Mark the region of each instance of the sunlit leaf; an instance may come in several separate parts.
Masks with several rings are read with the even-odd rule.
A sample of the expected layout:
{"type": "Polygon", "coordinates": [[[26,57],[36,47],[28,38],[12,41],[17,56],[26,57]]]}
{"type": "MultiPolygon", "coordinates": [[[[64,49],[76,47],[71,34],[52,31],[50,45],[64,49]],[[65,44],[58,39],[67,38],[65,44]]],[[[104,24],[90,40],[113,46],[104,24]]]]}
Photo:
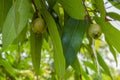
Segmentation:
{"type": "Polygon", "coordinates": [[[62,79],[64,75],[65,71],[65,59],[63,53],[62,45],[61,41],[57,28],[57,26],[54,20],[48,11],[44,10],[43,15],[44,18],[46,22],[46,24],[48,28],[50,35],[53,45],[54,49],[54,63],[57,75],[58,75],[59,79],[62,79]]]}
{"type": "Polygon", "coordinates": [[[118,63],[116,53],[116,52],[113,47],[109,42],[107,39],[107,41],[108,45],[111,52],[113,56],[115,61],[116,61],[116,66],[118,63]]]}
{"type": "MultiPolygon", "coordinates": [[[[120,5],[119,2],[117,3],[116,1],[118,0],[115,1],[115,0],[112,1],[109,1],[112,4],[112,7],[114,7],[120,9],[120,5]]],[[[119,1],[119,0],[118,1],[119,1]]]]}
{"type": "Polygon", "coordinates": [[[98,11],[100,11],[100,15],[103,20],[105,19],[106,13],[104,5],[104,0],[95,0],[96,8],[97,6],[98,11]]]}
{"type": "Polygon", "coordinates": [[[74,72],[74,70],[72,69],[67,69],[65,73],[64,78],[65,80],[69,79],[74,72]]]}
{"type": "Polygon", "coordinates": [[[78,59],[77,57],[71,65],[75,71],[76,75],[83,76],[85,76],[83,77],[87,80],[91,80],[90,79],[88,75],[85,71],[83,67],[80,63],[78,59]]]}
{"type": "Polygon", "coordinates": [[[108,22],[103,20],[100,18],[96,18],[96,22],[101,25],[102,30],[105,36],[106,41],[108,41],[108,43],[114,47],[119,53],[120,51],[120,39],[119,34],[120,36],[120,31],[114,27],[108,22]],[[117,38],[117,39],[116,40],[116,38],[117,38]]]}
{"type": "Polygon", "coordinates": [[[20,1],[16,1],[16,2],[11,8],[9,11],[4,24],[3,27],[3,32],[2,30],[3,38],[3,49],[7,48],[15,39],[20,33],[26,25],[27,21],[28,23],[28,18],[29,20],[32,16],[33,12],[31,2],[30,0],[18,0],[20,1]],[[19,4],[16,11],[15,7],[16,9],[16,4],[19,4]],[[17,20],[17,21],[14,20],[18,19],[17,20]],[[16,17],[17,15],[17,19],[16,17]],[[17,3],[18,2],[20,3],[17,3]]]}
{"type": "Polygon", "coordinates": [[[98,61],[100,65],[104,70],[106,74],[110,76],[112,78],[109,68],[101,56],[100,53],[97,52],[97,55],[98,61]]]}
{"type": "Polygon", "coordinates": [[[8,73],[13,77],[16,78],[16,75],[14,70],[12,66],[6,61],[1,57],[0,58],[0,64],[3,65],[3,66],[8,73]]]}
{"type": "Polygon", "coordinates": [[[107,15],[115,20],[119,20],[120,22],[120,15],[114,12],[111,12],[107,13],[107,15]]]}
{"type": "Polygon", "coordinates": [[[83,20],[86,14],[84,7],[82,3],[83,3],[82,0],[59,0],[62,5],[63,6],[65,10],[68,14],[69,15],[73,18],[81,20],[79,19],[82,19],[83,20]]]}
{"type": "Polygon", "coordinates": [[[85,66],[89,67],[90,69],[97,73],[97,69],[95,65],[93,65],[95,64],[90,62],[90,61],[84,61],[85,66]]]}

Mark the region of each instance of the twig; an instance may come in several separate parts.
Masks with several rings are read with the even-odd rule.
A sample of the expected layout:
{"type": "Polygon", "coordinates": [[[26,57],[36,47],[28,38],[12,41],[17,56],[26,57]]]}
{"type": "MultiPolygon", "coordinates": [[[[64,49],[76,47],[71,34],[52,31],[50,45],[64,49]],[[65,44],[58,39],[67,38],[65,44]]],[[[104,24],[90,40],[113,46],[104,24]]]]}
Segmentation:
{"type": "Polygon", "coordinates": [[[83,4],[84,7],[87,14],[87,17],[86,15],[85,19],[88,18],[88,19],[92,24],[92,20],[89,13],[85,4],[85,0],[82,0],[83,4]]]}
{"type": "Polygon", "coordinates": [[[37,6],[35,4],[34,0],[32,0],[32,2],[35,8],[35,11],[38,12],[37,6]]]}

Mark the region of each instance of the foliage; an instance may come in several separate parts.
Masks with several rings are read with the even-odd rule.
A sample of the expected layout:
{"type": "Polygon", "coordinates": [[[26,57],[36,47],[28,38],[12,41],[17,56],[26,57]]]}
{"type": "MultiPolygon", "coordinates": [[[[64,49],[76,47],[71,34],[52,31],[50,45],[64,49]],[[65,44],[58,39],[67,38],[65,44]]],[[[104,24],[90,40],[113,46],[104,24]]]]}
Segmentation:
{"type": "MultiPolygon", "coordinates": [[[[107,12],[105,5],[110,2],[114,8],[120,9],[119,1],[115,0],[108,0],[106,3],[102,0],[1,0],[0,3],[0,46],[0,80],[34,80],[32,79],[41,80],[79,80],[107,80],[106,79],[112,80],[116,78],[112,73],[110,68],[105,61],[104,57],[107,53],[105,51],[103,56],[101,49],[108,47],[112,54],[117,65],[118,64],[117,57],[117,52],[120,52],[120,32],[116,27],[110,23],[113,21],[120,21],[120,15],[114,12],[107,12]],[[88,31],[90,24],[99,24],[102,30],[102,34],[99,38],[95,39],[90,36],[88,31]],[[41,32],[36,33],[36,32],[32,30],[33,25],[32,24],[36,18],[42,19],[46,24],[41,26],[46,30],[41,32]]],[[[96,37],[97,33],[94,32],[96,37]]],[[[119,74],[117,78],[115,79],[119,78],[119,74]]]]}

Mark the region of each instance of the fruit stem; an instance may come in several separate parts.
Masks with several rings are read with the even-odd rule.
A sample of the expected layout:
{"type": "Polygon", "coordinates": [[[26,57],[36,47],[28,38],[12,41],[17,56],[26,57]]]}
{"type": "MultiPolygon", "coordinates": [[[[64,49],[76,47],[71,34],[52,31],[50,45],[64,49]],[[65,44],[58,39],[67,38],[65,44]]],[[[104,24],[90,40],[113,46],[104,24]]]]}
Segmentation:
{"type": "Polygon", "coordinates": [[[82,0],[83,4],[84,7],[87,14],[88,15],[86,15],[88,19],[90,22],[91,24],[92,22],[92,20],[89,13],[85,4],[85,0],[82,0]]]}
{"type": "Polygon", "coordinates": [[[32,0],[32,2],[35,8],[35,12],[38,12],[37,6],[35,4],[34,0],[32,0]]]}

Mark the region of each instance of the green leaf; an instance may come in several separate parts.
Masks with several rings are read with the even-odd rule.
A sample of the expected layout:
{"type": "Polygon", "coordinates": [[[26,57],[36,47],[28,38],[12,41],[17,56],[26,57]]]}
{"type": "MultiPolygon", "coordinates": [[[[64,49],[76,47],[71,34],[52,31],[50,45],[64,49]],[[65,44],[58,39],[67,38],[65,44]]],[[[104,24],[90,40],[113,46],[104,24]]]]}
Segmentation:
{"type": "Polygon", "coordinates": [[[107,13],[108,16],[116,20],[119,20],[120,22],[120,15],[114,12],[111,12],[107,13]]]}
{"type": "Polygon", "coordinates": [[[63,48],[66,61],[67,67],[69,65],[74,61],[78,51],[79,51],[79,50],[81,46],[84,35],[85,32],[88,25],[88,22],[83,20],[76,20],[72,18],[71,18],[65,23],[64,32],[62,38],[63,48]]]}
{"type": "Polygon", "coordinates": [[[74,70],[70,68],[71,69],[67,69],[65,73],[64,78],[66,80],[68,80],[74,72],[74,70]]]}
{"type": "Polygon", "coordinates": [[[119,2],[117,3],[114,1],[109,1],[112,5],[114,7],[120,9],[120,5],[119,2]]]}
{"type": "Polygon", "coordinates": [[[43,14],[43,16],[46,22],[46,24],[48,28],[50,35],[53,45],[54,49],[54,63],[57,75],[58,75],[59,79],[62,79],[64,75],[65,71],[65,59],[63,53],[62,45],[61,41],[57,27],[57,26],[54,20],[48,11],[44,9],[43,14]]]}
{"type": "Polygon", "coordinates": [[[37,5],[38,10],[40,10],[40,12],[42,8],[40,0],[34,0],[36,7],[37,5]]]}
{"type": "MultiPolygon", "coordinates": [[[[64,18],[65,16],[64,15],[64,11],[62,6],[60,5],[58,4],[60,3],[56,3],[53,8],[59,19],[59,21],[56,21],[58,20],[56,19],[57,20],[55,21],[59,22],[60,27],[61,28],[63,28],[64,24],[64,20],[65,22],[64,18]]],[[[59,27],[58,26],[58,28],[59,28],[59,27]]],[[[61,30],[61,31],[62,31],[63,30],[61,30]]]]}
{"type": "Polygon", "coordinates": [[[74,73],[74,80],[82,80],[82,75],[78,75],[75,71],[74,73]]]}
{"type": "Polygon", "coordinates": [[[89,75],[88,77],[88,73],[87,75],[86,72],[84,70],[77,57],[76,58],[72,64],[71,65],[75,71],[76,75],[80,75],[79,76],[81,75],[82,77],[83,75],[86,80],[90,80],[89,75]]]}
{"type": "Polygon", "coordinates": [[[95,62],[94,57],[94,53],[92,49],[91,45],[87,44],[89,45],[86,44],[83,44],[83,45],[87,50],[89,52],[88,56],[91,60],[92,59],[93,62],[95,62]]]}
{"type": "Polygon", "coordinates": [[[3,49],[6,49],[15,39],[20,33],[24,28],[25,27],[27,22],[28,22],[28,18],[29,19],[32,17],[33,13],[32,4],[31,6],[31,1],[29,0],[19,0],[17,1],[16,1],[14,5],[13,5],[9,11],[3,26],[3,32],[2,30],[3,38],[3,49]],[[16,3],[18,5],[16,10],[16,3]]]}
{"type": "Polygon", "coordinates": [[[106,13],[104,5],[104,1],[102,0],[95,0],[96,6],[98,10],[99,12],[100,10],[100,15],[103,20],[105,19],[106,13]]]}
{"type": "Polygon", "coordinates": [[[25,42],[26,40],[25,41],[26,37],[27,27],[28,29],[27,25],[28,26],[27,24],[26,26],[16,38],[13,42],[13,44],[19,44],[17,43],[21,42],[21,44],[25,42]]]}
{"type": "Polygon", "coordinates": [[[82,73],[83,68],[81,71],[81,67],[78,59],[76,56],[76,59],[74,61],[71,65],[77,74],[81,75],[82,73]]]}
{"type": "Polygon", "coordinates": [[[89,67],[90,69],[97,73],[97,69],[95,65],[93,65],[95,64],[90,62],[90,61],[84,61],[85,66],[89,67]]]}
{"type": "Polygon", "coordinates": [[[48,4],[49,4],[49,8],[52,9],[56,2],[56,0],[47,0],[48,4]]]}
{"type": "Polygon", "coordinates": [[[112,78],[109,68],[101,56],[100,53],[97,52],[97,55],[98,61],[100,65],[104,70],[106,74],[110,76],[111,78],[112,80],[112,78]]]}
{"type": "Polygon", "coordinates": [[[42,34],[35,34],[31,29],[30,34],[30,49],[31,53],[30,51],[31,54],[32,62],[34,69],[36,75],[39,75],[40,67],[41,51],[42,41],[42,34]]]}
{"type": "Polygon", "coordinates": [[[100,25],[101,25],[102,30],[105,35],[105,38],[107,42],[111,45],[119,52],[120,52],[120,39],[119,34],[120,36],[120,31],[114,27],[108,22],[105,21],[100,18],[97,18],[96,16],[96,22],[100,25]],[[116,38],[117,38],[117,39],[116,40],[116,38]]]}
{"type": "Polygon", "coordinates": [[[118,63],[116,53],[116,52],[113,47],[109,42],[110,41],[106,39],[107,42],[110,50],[113,56],[115,61],[116,61],[116,66],[118,63]]]}
{"type": "Polygon", "coordinates": [[[0,56],[0,64],[3,65],[3,66],[8,73],[13,77],[16,79],[16,76],[15,71],[11,65],[0,56]]]}
{"type": "Polygon", "coordinates": [[[86,14],[82,1],[83,0],[59,0],[63,7],[67,13],[67,14],[73,18],[81,20],[79,19],[82,19],[83,20],[86,14]]]}
{"type": "Polygon", "coordinates": [[[11,8],[12,4],[12,0],[0,0],[0,12],[1,10],[0,15],[0,32],[1,32],[3,25],[4,22],[10,8],[11,8]]]}

